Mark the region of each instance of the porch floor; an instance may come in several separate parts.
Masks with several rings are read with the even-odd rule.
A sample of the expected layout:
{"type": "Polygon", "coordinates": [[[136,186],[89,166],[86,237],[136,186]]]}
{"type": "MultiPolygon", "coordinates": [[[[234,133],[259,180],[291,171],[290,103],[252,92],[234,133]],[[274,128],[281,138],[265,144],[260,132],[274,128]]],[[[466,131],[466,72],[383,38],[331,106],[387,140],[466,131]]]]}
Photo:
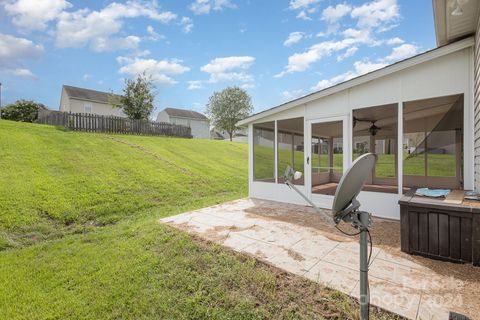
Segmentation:
{"type": "MultiPolygon", "coordinates": [[[[332,182],[312,186],[312,193],[317,194],[331,195],[335,195],[335,193],[338,183],[332,182]]],[[[398,186],[371,184],[366,184],[362,190],[367,191],[376,192],[391,193],[395,194],[398,193],[398,186]]],[[[404,187],[404,193],[410,189],[405,187],[404,187]]]]}
{"type": "MultiPolygon", "coordinates": [[[[312,208],[301,206],[254,199],[242,199],[162,219],[162,222],[198,235],[237,251],[246,253],[287,271],[331,287],[357,298],[359,294],[359,278],[358,265],[359,247],[356,239],[345,236],[327,225],[312,208]]],[[[449,310],[468,315],[474,320],[480,313],[480,267],[442,262],[402,253],[399,248],[400,234],[400,222],[380,219],[375,219],[371,231],[374,245],[369,275],[372,304],[411,319],[448,319],[449,310]]],[[[345,224],[341,226],[345,231],[352,232],[349,226],[345,224]]]]}

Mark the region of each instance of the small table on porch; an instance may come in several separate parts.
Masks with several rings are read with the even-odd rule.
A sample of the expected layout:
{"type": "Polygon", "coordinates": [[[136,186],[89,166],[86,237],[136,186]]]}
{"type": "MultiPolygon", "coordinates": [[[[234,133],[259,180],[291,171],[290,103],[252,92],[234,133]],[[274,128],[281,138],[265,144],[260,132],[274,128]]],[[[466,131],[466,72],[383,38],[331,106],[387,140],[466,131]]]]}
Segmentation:
{"type": "Polygon", "coordinates": [[[416,196],[413,188],[399,200],[401,224],[401,250],[410,254],[418,254],[427,257],[455,262],[467,262],[479,266],[480,262],[480,201],[464,200],[464,191],[454,190],[444,199],[438,199],[416,196]]]}

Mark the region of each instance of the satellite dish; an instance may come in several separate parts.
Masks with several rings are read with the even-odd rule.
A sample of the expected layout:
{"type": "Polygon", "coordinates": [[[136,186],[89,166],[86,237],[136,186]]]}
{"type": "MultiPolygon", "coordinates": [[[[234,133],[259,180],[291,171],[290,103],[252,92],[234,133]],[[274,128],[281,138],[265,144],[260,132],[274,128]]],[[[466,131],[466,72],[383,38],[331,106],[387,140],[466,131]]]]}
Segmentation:
{"type": "Polygon", "coordinates": [[[338,223],[350,213],[358,209],[360,205],[356,199],[369,175],[372,173],[376,160],[376,155],[368,153],[357,158],[348,169],[342,177],[336,190],[332,208],[332,212],[335,222],[338,223]]]}

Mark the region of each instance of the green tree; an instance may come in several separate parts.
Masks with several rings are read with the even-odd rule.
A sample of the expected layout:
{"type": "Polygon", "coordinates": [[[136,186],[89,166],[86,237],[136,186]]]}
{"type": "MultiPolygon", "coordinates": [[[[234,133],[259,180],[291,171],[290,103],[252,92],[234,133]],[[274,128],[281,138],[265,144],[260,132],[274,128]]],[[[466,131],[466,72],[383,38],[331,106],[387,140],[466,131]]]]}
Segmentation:
{"type": "Polygon", "coordinates": [[[207,106],[207,113],[214,127],[226,131],[229,135],[231,142],[235,131],[239,128],[235,125],[239,121],[250,115],[253,110],[253,108],[250,97],[246,91],[238,87],[229,87],[219,92],[215,92],[209,99],[207,106]]]}
{"type": "Polygon", "coordinates": [[[23,122],[33,122],[38,119],[38,111],[41,109],[47,109],[43,104],[35,102],[31,100],[25,100],[21,99],[12,104],[10,104],[0,110],[0,117],[3,119],[16,121],[23,122]]]}
{"type": "Polygon", "coordinates": [[[115,106],[122,109],[129,119],[136,119],[147,120],[154,110],[154,101],[155,95],[154,90],[155,88],[150,77],[149,77],[144,73],[139,75],[134,79],[129,79],[125,80],[125,86],[123,90],[123,95],[116,97],[112,95],[113,101],[111,103],[115,106]]]}

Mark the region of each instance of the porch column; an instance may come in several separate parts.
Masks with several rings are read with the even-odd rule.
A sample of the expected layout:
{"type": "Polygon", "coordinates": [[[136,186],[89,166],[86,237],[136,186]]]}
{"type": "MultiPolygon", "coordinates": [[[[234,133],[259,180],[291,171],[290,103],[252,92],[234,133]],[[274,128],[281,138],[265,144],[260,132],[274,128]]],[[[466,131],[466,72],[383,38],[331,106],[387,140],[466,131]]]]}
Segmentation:
{"type": "Polygon", "coordinates": [[[275,179],[275,183],[278,183],[278,141],[278,133],[277,120],[275,120],[274,125],[274,171],[275,169],[274,175],[275,179]]]}
{"type": "Polygon", "coordinates": [[[248,138],[247,136],[248,142],[248,182],[249,188],[248,192],[250,197],[252,196],[252,186],[254,175],[254,154],[253,156],[254,150],[254,145],[253,128],[253,124],[249,124],[248,127],[248,138]]]}
{"type": "Polygon", "coordinates": [[[403,101],[398,103],[398,110],[397,114],[398,118],[397,127],[397,173],[398,189],[398,193],[400,196],[403,195],[403,124],[403,101]]]}
{"type": "Polygon", "coordinates": [[[328,162],[329,168],[329,176],[330,182],[332,179],[334,162],[333,161],[334,146],[333,145],[333,137],[330,137],[329,140],[329,158],[328,162]]]}

